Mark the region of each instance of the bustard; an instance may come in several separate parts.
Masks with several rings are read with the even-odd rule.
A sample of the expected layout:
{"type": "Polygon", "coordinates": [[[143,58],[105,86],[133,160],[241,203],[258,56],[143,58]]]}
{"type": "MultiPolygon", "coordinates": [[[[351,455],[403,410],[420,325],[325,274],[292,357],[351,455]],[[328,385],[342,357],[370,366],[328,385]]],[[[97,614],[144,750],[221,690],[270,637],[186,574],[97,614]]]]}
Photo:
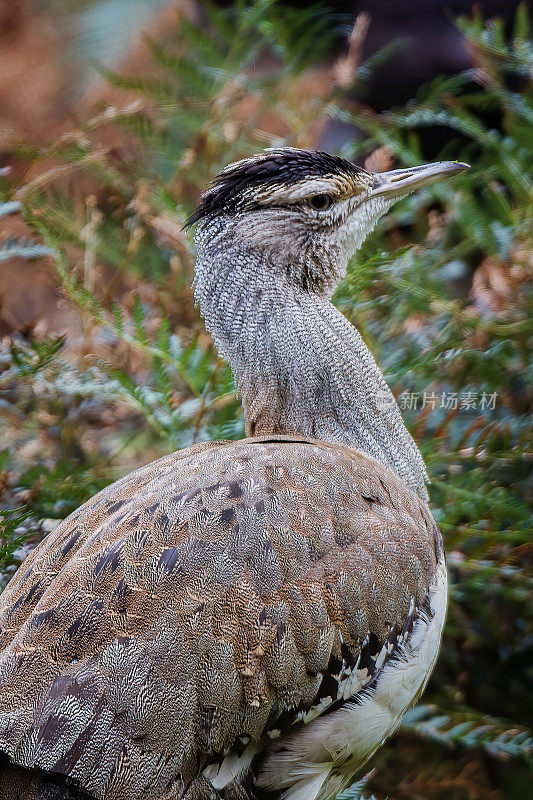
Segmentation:
{"type": "Polygon", "coordinates": [[[189,223],[198,223],[195,292],[208,330],[231,365],[244,406],[248,439],[198,444],[143,467],[100,492],[53,531],[26,560],[1,596],[0,749],[17,765],[63,776],[98,800],[242,800],[246,799],[332,800],[399,724],[403,713],[421,694],[437,657],[446,608],[446,574],[442,540],[428,508],[424,464],[382,375],[357,331],[329,300],[335,286],[344,276],[348,259],[392,202],[417,188],[467,168],[451,161],[373,175],[343,159],[320,152],[284,148],[270,150],[226,167],[206,192],[189,223]]]}

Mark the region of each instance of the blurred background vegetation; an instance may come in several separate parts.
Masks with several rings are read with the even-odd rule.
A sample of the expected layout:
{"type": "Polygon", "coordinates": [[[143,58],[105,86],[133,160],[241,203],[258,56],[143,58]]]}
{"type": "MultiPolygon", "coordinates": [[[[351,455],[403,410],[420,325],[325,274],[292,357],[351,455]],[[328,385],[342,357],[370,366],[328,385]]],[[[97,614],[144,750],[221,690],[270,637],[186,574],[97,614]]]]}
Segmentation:
{"type": "Polygon", "coordinates": [[[495,4],[487,2],[469,14],[446,16],[443,3],[374,3],[374,20],[360,2],[355,20],[343,10],[259,0],[229,4],[53,0],[14,0],[0,15],[4,80],[0,92],[0,223],[0,579],[3,587],[30,549],[76,507],[126,471],[195,441],[243,436],[243,418],[228,368],[217,356],[194,307],[190,288],[195,248],[181,227],[206,183],[227,163],[273,144],[333,150],[374,170],[446,158],[471,162],[471,172],[402,201],[382,222],[353,261],[335,302],[359,329],[379,362],[429,466],[432,508],[445,538],[451,579],[450,606],[442,654],[421,705],[409,713],[399,735],[376,756],[349,796],[396,800],[523,800],[533,785],[533,739],[527,729],[533,718],[532,500],[532,273],[533,55],[527,6],[505,2],[504,18],[491,17],[495,4]]]}

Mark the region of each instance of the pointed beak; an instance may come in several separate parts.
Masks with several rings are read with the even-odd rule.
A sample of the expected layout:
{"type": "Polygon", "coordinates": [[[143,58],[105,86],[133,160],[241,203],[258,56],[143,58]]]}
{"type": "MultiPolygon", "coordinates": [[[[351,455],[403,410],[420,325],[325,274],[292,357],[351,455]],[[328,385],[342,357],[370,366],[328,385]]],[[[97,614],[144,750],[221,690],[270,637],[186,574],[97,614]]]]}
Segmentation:
{"type": "Polygon", "coordinates": [[[370,192],[370,197],[383,196],[392,197],[409,193],[421,187],[455,175],[470,168],[468,164],[454,161],[446,161],[427,164],[418,167],[398,169],[381,173],[375,173],[374,178],[374,185],[370,192]]]}

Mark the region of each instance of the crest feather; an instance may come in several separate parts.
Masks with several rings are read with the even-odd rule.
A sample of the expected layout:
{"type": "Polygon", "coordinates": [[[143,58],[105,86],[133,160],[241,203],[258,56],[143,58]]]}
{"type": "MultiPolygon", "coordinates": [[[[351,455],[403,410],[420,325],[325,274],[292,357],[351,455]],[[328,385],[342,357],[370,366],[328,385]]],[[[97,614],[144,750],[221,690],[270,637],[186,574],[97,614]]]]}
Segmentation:
{"type": "Polygon", "coordinates": [[[246,205],[246,191],[255,187],[281,184],[289,186],[305,179],[339,176],[353,178],[368,174],[364,169],[343,158],[323,152],[291,148],[270,148],[255,156],[228,165],[215,179],[203,195],[198,206],[185,223],[185,227],[189,227],[210,214],[225,211],[234,211],[246,205]]]}

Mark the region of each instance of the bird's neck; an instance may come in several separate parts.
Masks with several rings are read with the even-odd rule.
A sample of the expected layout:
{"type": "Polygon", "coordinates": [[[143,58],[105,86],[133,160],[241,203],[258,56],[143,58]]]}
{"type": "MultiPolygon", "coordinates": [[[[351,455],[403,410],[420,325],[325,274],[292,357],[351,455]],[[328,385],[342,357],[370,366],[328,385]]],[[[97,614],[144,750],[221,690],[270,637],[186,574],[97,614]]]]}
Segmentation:
{"type": "Polygon", "coordinates": [[[397,404],[371,354],[358,332],[327,298],[309,293],[289,282],[286,271],[265,262],[261,254],[224,236],[224,226],[215,221],[200,228],[197,237],[198,253],[196,267],[195,292],[207,329],[212,335],[219,352],[231,365],[244,408],[247,435],[293,435],[350,445],[385,465],[423,498],[427,498],[425,469],[420,453],[404,425],[397,404]]]}

